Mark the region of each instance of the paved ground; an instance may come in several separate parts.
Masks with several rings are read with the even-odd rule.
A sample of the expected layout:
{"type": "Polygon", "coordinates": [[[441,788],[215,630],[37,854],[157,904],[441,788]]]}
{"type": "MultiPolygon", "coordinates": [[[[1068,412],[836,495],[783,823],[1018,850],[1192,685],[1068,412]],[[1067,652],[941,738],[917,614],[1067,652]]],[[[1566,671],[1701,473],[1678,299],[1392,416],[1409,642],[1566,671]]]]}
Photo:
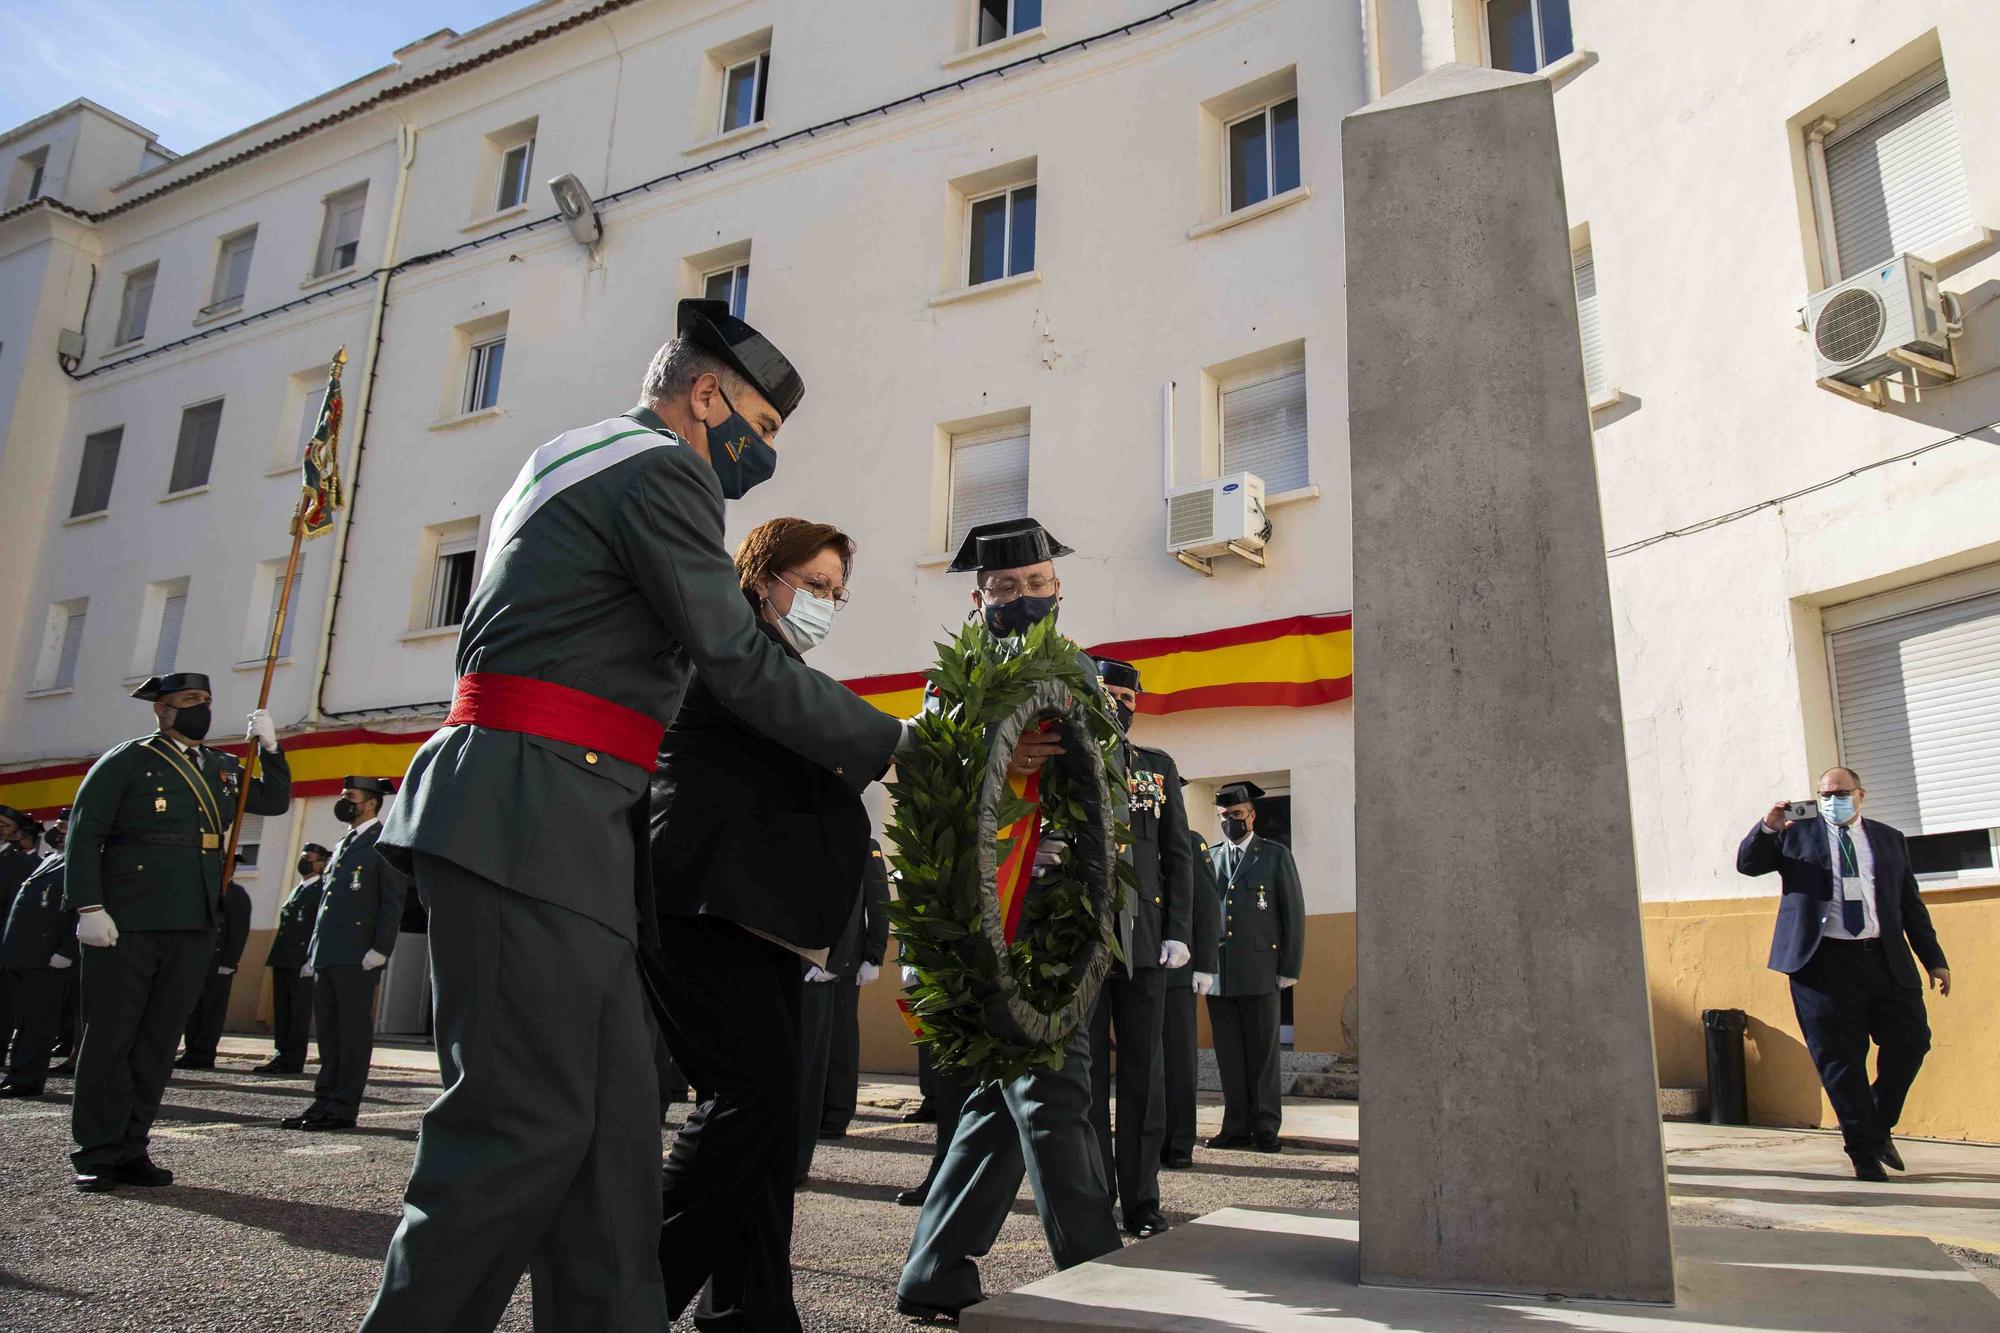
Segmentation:
{"type": "MultiPolygon", "coordinates": [[[[249,1075],[268,1045],[231,1038],[218,1071],[181,1075],[170,1088],[156,1133],[155,1156],[186,1182],[168,1189],[83,1197],[68,1187],[66,1095],[0,1104],[0,1196],[10,1201],[0,1237],[0,1329],[183,1330],[353,1327],[372,1295],[423,1109],[437,1088],[429,1051],[385,1049],[356,1133],[309,1137],[274,1127],[309,1096],[308,1080],[249,1075]]],[[[1724,1225],[1898,1232],[1931,1236],[1996,1291],[2000,1278],[2000,1147],[1907,1142],[1910,1176],[1887,1187],[1860,1188],[1845,1173],[1836,1138],[1821,1134],[1668,1125],[1669,1162],[1679,1220],[1724,1225]]],[[[898,1124],[894,1115],[914,1092],[905,1080],[866,1084],[862,1116],[849,1140],[822,1145],[810,1187],[798,1196],[795,1261],[799,1302],[810,1329],[895,1328],[892,1289],[914,1218],[892,1195],[922,1178],[931,1130],[898,1124]]],[[[1350,1103],[1288,1101],[1284,1156],[1201,1152],[1197,1171],[1162,1175],[1169,1220],[1183,1220],[1234,1204],[1352,1209],[1358,1200],[1355,1107],[1350,1103]]],[[[1024,1192],[985,1267],[988,1291],[1007,1291],[1052,1271],[1030,1201],[1024,1192]]],[[[503,1328],[530,1328],[524,1287],[503,1328]]],[[[1202,1118],[1213,1125],[1220,1108],[1209,1103],[1202,1118]]]]}

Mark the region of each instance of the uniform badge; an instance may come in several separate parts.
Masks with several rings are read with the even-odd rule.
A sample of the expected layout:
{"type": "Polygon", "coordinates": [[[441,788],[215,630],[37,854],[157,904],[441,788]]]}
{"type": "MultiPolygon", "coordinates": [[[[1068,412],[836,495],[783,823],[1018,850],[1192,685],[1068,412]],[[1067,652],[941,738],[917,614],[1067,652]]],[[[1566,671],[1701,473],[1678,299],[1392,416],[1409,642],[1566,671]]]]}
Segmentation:
{"type": "Polygon", "coordinates": [[[155,797],[153,804],[155,813],[166,813],[168,806],[166,798],[162,795],[155,797]]]}
{"type": "Polygon", "coordinates": [[[1128,774],[1128,789],[1132,811],[1158,814],[1165,802],[1164,776],[1156,772],[1134,770],[1128,774]]]}
{"type": "Polygon", "coordinates": [[[1256,906],[1258,910],[1267,910],[1268,906],[1266,892],[1262,886],[1257,889],[1258,898],[1256,906]]]}

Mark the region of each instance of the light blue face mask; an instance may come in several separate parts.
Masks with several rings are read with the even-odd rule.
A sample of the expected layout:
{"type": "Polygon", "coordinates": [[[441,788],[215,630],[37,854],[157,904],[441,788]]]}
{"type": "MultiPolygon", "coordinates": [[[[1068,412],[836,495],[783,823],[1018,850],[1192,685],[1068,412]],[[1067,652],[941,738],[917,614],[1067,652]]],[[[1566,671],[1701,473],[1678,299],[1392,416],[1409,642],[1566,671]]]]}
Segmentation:
{"type": "Polygon", "coordinates": [[[1853,796],[1821,796],[1819,800],[1820,811],[1824,820],[1831,824],[1842,825],[1851,821],[1855,814],[1855,805],[1853,796]]]}

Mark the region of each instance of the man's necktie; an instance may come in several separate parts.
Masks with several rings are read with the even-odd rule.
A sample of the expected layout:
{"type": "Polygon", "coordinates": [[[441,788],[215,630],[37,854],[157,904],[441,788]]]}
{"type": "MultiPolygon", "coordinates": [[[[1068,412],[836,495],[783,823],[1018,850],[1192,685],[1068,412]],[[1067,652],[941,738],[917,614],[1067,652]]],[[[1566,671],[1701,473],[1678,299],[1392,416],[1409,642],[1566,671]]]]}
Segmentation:
{"type": "Polygon", "coordinates": [[[1838,831],[1840,859],[1842,906],[1844,925],[1848,933],[1858,937],[1865,928],[1865,914],[1863,902],[1857,897],[1849,897],[1846,892],[1846,879],[1860,875],[1857,852],[1849,830],[1846,826],[1839,826],[1838,831]]]}

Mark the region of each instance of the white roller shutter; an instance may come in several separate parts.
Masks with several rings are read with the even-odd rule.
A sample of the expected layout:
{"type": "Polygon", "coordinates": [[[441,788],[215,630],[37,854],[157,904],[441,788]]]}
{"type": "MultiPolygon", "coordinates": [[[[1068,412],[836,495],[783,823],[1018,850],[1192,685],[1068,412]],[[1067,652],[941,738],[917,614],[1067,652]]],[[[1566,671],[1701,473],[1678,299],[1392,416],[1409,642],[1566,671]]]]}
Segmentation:
{"type": "Polygon", "coordinates": [[[168,595],[163,599],[160,624],[151,674],[160,675],[174,671],[187,597],[185,591],[168,595]]]}
{"type": "Polygon", "coordinates": [[[1221,476],[1245,471],[1259,476],[1269,497],[1309,485],[1306,380],[1304,366],[1295,365],[1223,386],[1220,396],[1221,438],[1221,476]]]}
{"type": "Polygon", "coordinates": [[[1865,271],[1903,252],[1920,252],[1972,225],[1972,214],[1945,70],[1940,64],[1880,102],[1847,118],[1826,141],[1825,159],[1842,279],[1865,271]]]}
{"type": "Polygon", "coordinates": [[[1868,792],[1867,813],[1912,835],[2000,827],[2000,592],[1990,592],[1835,631],[1828,636],[1835,687],[1842,763],[1857,769],[1868,792]]]}
{"type": "Polygon", "coordinates": [[[1607,382],[1592,249],[1586,248],[1573,254],[1573,268],[1588,400],[1594,404],[1603,398],[1607,382]]]}
{"type": "Polygon", "coordinates": [[[954,437],[951,457],[949,531],[948,550],[956,551],[970,528],[981,524],[1026,516],[1028,507],[1029,431],[1026,422],[1000,428],[954,437]]]}

